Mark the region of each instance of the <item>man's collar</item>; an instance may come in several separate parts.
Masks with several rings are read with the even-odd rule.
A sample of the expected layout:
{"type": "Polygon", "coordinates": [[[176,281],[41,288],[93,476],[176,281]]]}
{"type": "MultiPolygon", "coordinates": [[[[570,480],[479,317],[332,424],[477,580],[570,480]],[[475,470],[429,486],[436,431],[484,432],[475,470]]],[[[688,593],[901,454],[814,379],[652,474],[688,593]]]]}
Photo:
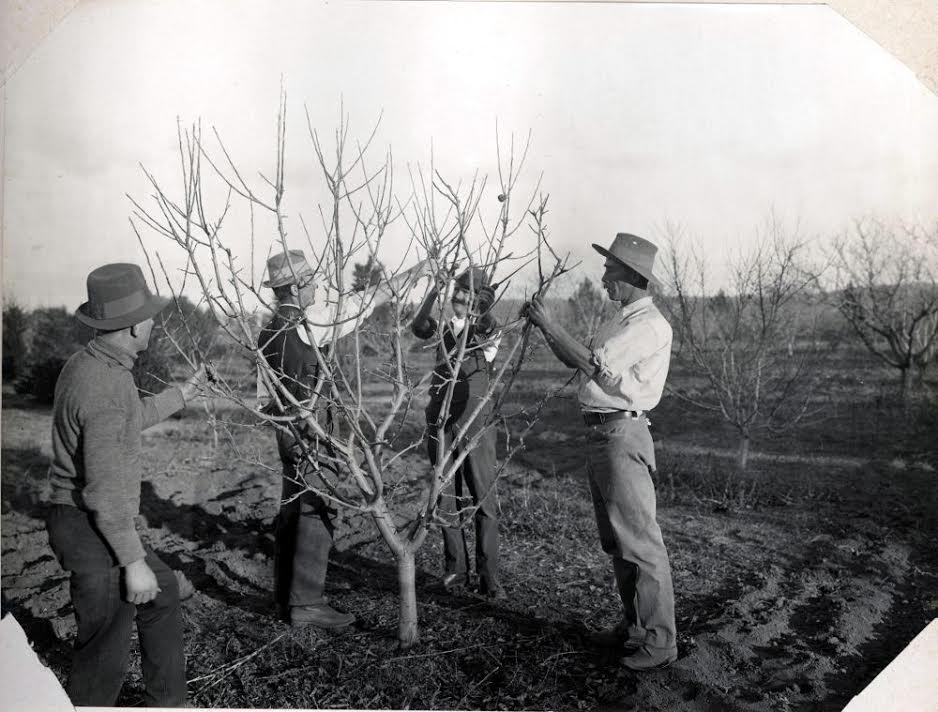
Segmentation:
{"type": "Polygon", "coordinates": [[[650,306],[653,301],[651,296],[646,296],[640,298],[637,300],[626,305],[621,306],[619,314],[621,318],[627,318],[650,306]]]}
{"type": "Polygon", "coordinates": [[[304,309],[297,304],[289,303],[283,303],[278,306],[277,314],[288,321],[297,322],[302,321],[306,315],[304,309]]]}
{"type": "Polygon", "coordinates": [[[106,362],[114,362],[128,370],[132,369],[137,358],[137,354],[131,352],[109,341],[96,336],[87,344],[86,349],[95,357],[106,362]]]}

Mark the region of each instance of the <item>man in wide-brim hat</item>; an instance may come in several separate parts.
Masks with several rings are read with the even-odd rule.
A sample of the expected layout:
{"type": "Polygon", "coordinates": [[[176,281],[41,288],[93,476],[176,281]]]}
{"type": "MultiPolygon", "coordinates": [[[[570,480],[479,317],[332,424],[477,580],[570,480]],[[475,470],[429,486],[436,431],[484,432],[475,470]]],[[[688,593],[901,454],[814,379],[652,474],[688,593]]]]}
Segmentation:
{"type": "Polygon", "coordinates": [[[525,307],[524,313],[542,331],[557,359],[582,373],[578,396],[587,431],[586,443],[589,484],[603,550],[611,556],[616,581],[623,605],[623,619],[613,628],[593,635],[594,642],[623,647],[626,651],[625,666],[636,671],[665,667],[677,658],[673,591],[669,559],[656,518],[656,498],[651,474],[655,468],[655,454],[646,414],[660,402],[669,367],[672,330],[648,294],[648,285],[657,281],[653,270],[657,248],[649,241],[628,233],[618,233],[610,247],[592,246],[606,258],[602,282],[610,299],[622,305],[616,314],[602,325],[589,344],[580,343],[561,326],[537,298],[525,307]]]}
{"type": "MultiPolygon", "coordinates": [[[[282,467],[282,499],[275,526],[275,566],[274,597],[282,615],[294,626],[313,626],[330,629],[344,628],[356,621],[353,614],[337,610],[325,599],[324,592],[333,528],[330,509],[325,499],[304,484],[318,482],[305,454],[329,445],[315,443],[315,435],[304,429],[301,413],[292,413],[298,416],[292,426],[277,428],[277,441],[282,467]],[[307,442],[305,448],[295,435],[307,442]]],[[[274,291],[278,309],[259,335],[258,344],[275,377],[298,403],[308,402],[318,387],[320,368],[314,345],[326,353],[333,338],[339,338],[353,331],[377,306],[386,302],[405,281],[419,275],[424,263],[393,277],[390,285],[375,286],[344,299],[341,314],[317,297],[316,275],[301,250],[292,249],[272,256],[267,262],[268,278],[263,284],[274,291]]],[[[258,396],[263,412],[278,416],[291,414],[289,407],[279,408],[266,387],[259,381],[258,396]]],[[[325,423],[328,419],[321,408],[317,414],[325,423]]]]}
{"type": "Polygon", "coordinates": [[[154,396],[140,399],[131,371],[137,356],[148,347],[155,316],[170,300],[152,295],[138,265],[119,263],[96,268],[87,278],[88,301],[79,307],[75,317],[98,332],[90,342],[67,361],[56,383],[53,412],[50,510],[46,521],[50,544],[62,567],[71,573],[70,587],[77,628],[67,693],[78,706],[114,706],[127,670],[134,620],[138,631],[146,701],[149,706],[180,707],[186,703],[186,678],[178,584],[173,572],[142,543],[134,522],[139,513],[141,473],[141,431],[181,409],[197,392],[205,371],[201,369],[181,387],[171,387],[154,396]]]}
{"type": "MultiPolygon", "coordinates": [[[[420,339],[437,338],[436,360],[425,415],[427,426],[427,451],[430,462],[435,466],[451,447],[455,436],[488,393],[492,366],[498,349],[497,324],[491,312],[496,294],[485,271],[472,265],[455,278],[451,298],[452,316],[441,324],[431,315],[438,296],[438,288],[429,290],[412,323],[412,332],[420,339]],[[456,360],[464,337],[466,346],[461,363],[456,360]],[[449,413],[442,413],[452,383],[449,413]],[[470,318],[470,311],[474,311],[476,318],[470,318]]],[[[460,512],[471,504],[476,508],[473,516],[475,527],[475,565],[481,594],[493,600],[505,599],[506,593],[499,581],[499,537],[496,489],[496,452],[495,433],[491,429],[483,434],[441,493],[439,508],[450,517],[451,524],[442,527],[444,556],[443,586],[450,591],[465,589],[470,583],[469,554],[460,512]]],[[[479,433],[489,416],[490,405],[486,404],[455,446],[460,451],[479,433]]]]}

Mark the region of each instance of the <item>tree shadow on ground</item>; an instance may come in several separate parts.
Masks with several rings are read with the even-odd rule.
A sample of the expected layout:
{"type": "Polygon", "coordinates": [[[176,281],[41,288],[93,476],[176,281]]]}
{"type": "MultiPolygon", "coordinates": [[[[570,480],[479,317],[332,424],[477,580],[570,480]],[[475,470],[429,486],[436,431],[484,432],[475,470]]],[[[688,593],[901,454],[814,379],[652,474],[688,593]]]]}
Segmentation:
{"type": "Polygon", "coordinates": [[[196,544],[200,550],[211,550],[221,542],[227,549],[243,551],[249,557],[259,553],[273,557],[273,544],[269,537],[264,536],[270,528],[262,518],[233,519],[221,514],[212,514],[202,506],[195,504],[182,504],[158,497],[153,484],[145,480],[141,484],[141,500],[140,511],[145,517],[150,528],[164,528],[196,544]]]}
{"type": "MultiPolygon", "coordinates": [[[[143,481],[141,489],[141,510],[151,528],[163,527],[195,544],[195,551],[210,551],[222,541],[224,548],[247,558],[260,554],[272,559],[274,552],[271,526],[263,519],[234,520],[221,514],[212,514],[199,505],[179,504],[160,498],[150,483],[143,481]]],[[[416,577],[418,599],[420,603],[453,610],[470,617],[495,618],[520,634],[532,634],[548,628],[558,634],[579,640],[586,631],[581,623],[552,621],[490,602],[467,591],[452,593],[444,590],[436,575],[418,569],[416,577]]],[[[237,584],[237,588],[228,588],[207,570],[205,561],[162,551],[158,554],[170,566],[183,572],[200,592],[228,605],[253,613],[272,616],[276,613],[271,593],[253,595],[244,591],[259,587],[221,562],[212,562],[222,570],[224,576],[237,584]]],[[[327,589],[350,589],[362,594],[372,591],[377,598],[398,596],[397,568],[393,562],[378,561],[352,550],[332,552],[327,589]]]]}

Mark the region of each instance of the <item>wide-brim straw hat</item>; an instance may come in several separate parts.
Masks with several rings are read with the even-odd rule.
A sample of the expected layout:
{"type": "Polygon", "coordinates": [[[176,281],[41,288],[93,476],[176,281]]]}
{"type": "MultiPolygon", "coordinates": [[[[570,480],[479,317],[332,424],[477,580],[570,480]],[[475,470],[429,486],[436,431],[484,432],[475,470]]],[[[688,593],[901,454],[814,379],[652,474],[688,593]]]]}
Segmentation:
{"type": "Polygon", "coordinates": [[[313,274],[313,270],[308,263],[302,250],[291,250],[287,252],[276,254],[267,260],[268,280],[263,283],[263,287],[274,288],[296,283],[299,278],[313,274]]]}
{"type": "Polygon", "coordinates": [[[653,269],[658,248],[648,240],[629,233],[618,233],[612,244],[608,249],[594,243],[592,247],[601,254],[625,264],[651,283],[659,284],[660,280],[656,276],[653,269]]]}
{"type": "Polygon", "coordinates": [[[99,330],[119,330],[142,322],[153,317],[170,303],[169,298],[154,295],[150,292],[142,271],[138,265],[130,263],[111,263],[93,270],[87,277],[88,301],[80,305],[76,312],[76,318],[82,323],[99,330]]]}

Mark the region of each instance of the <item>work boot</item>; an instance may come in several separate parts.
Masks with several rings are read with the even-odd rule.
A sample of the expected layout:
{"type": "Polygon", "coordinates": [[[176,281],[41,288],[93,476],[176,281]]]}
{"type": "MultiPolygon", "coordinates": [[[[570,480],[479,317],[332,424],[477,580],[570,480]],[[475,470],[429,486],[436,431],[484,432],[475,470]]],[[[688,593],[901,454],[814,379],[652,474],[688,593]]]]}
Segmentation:
{"type": "Polygon", "coordinates": [[[625,652],[630,653],[636,651],[644,644],[644,639],[631,636],[629,632],[627,624],[620,622],[613,626],[599,631],[594,631],[587,634],[588,641],[599,647],[615,649],[620,648],[625,652]]]}
{"type": "Polygon", "coordinates": [[[316,605],[290,606],[290,622],[292,626],[299,627],[308,625],[328,629],[337,629],[347,627],[357,620],[353,614],[339,612],[326,603],[316,605]]]}
{"type": "Polygon", "coordinates": [[[652,649],[645,645],[643,645],[634,652],[623,659],[623,663],[628,669],[641,672],[642,671],[659,670],[669,667],[677,658],[677,649],[652,649]]]}
{"type": "Polygon", "coordinates": [[[484,580],[481,580],[479,588],[479,593],[486,598],[492,601],[502,601],[508,598],[507,594],[503,588],[497,583],[490,583],[484,580]]]}

